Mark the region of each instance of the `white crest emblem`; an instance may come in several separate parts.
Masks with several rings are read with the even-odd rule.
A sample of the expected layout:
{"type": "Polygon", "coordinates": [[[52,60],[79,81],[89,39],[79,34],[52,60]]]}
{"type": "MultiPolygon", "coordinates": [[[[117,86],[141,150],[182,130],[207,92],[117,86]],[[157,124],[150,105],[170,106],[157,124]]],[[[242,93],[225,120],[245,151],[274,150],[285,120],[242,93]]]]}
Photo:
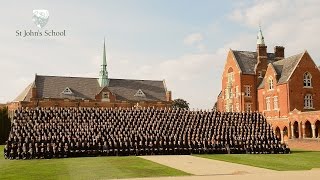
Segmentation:
{"type": "Polygon", "coordinates": [[[46,25],[49,19],[49,12],[48,10],[40,9],[38,10],[33,10],[33,16],[32,18],[33,22],[38,26],[36,27],[42,28],[46,25]]]}

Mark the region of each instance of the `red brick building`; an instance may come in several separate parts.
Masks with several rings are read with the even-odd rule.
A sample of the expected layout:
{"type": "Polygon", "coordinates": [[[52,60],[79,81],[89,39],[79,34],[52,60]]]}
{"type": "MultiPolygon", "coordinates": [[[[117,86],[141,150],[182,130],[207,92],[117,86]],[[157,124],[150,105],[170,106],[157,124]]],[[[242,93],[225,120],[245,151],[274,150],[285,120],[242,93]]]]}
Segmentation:
{"type": "Polygon", "coordinates": [[[217,108],[220,111],[231,112],[254,111],[258,111],[264,114],[269,122],[272,124],[275,132],[282,140],[289,138],[320,138],[320,73],[319,69],[307,51],[305,51],[289,57],[285,57],[284,47],[278,46],[274,47],[274,52],[268,53],[267,49],[261,29],[260,28],[257,39],[257,47],[255,52],[234,50],[230,49],[227,56],[226,62],[222,76],[222,90],[218,97],[217,108]]]}
{"type": "Polygon", "coordinates": [[[158,108],[170,107],[172,103],[171,91],[168,91],[164,80],[143,80],[121,79],[108,78],[105,44],[104,43],[103,56],[103,60],[100,71],[99,78],[75,77],[55,76],[35,75],[34,81],[29,84],[25,89],[14,101],[8,104],[9,110],[12,114],[12,111],[19,107],[88,107],[107,107],[111,108],[124,107],[160,107],[158,108]]]}

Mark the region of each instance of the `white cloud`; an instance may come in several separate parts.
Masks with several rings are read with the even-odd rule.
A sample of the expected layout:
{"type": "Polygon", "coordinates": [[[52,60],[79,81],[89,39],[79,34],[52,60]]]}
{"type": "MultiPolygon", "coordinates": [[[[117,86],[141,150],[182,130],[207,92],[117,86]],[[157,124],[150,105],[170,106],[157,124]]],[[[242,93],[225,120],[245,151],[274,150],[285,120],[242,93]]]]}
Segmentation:
{"type": "MultiPolygon", "coordinates": [[[[177,47],[177,53],[169,54],[164,51],[159,54],[149,53],[148,49],[138,48],[128,52],[131,47],[124,43],[116,46],[117,42],[121,40],[121,36],[108,41],[107,53],[109,76],[113,78],[144,79],[166,80],[167,88],[173,92],[173,98],[183,98],[190,102],[192,108],[211,108],[214,104],[215,100],[221,89],[221,75],[229,48],[234,49],[254,51],[259,21],[261,22],[268,50],[272,52],[275,45],[285,45],[286,56],[295,54],[307,49],[313,58],[319,64],[320,55],[319,50],[318,29],[320,29],[320,15],[318,9],[320,1],[316,0],[301,1],[297,0],[274,0],[264,1],[258,0],[256,1],[236,3],[233,10],[228,17],[235,23],[231,32],[226,30],[229,25],[228,19],[224,19],[222,24],[209,23],[207,27],[199,27],[192,29],[193,33],[175,40],[186,45],[188,50],[177,47]],[[210,42],[214,49],[205,48],[210,42]],[[198,50],[190,53],[190,47],[198,50]],[[214,38],[208,38],[219,36],[218,40],[214,38]],[[250,30],[256,30],[253,34],[250,30]]],[[[66,16],[64,9],[55,15],[62,17],[50,21],[49,27],[68,27],[69,37],[58,39],[21,39],[14,37],[15,29],[34,28],[30,17],[20,15],[5,22],[0,35],[4,43],[0,45],[1,53],[0,67],[5,67],[0,73],[0,79],[4,85],[0,91],[0,102],[5,102],[14,99],[32,80],[35,73],[51,75],[90,76],[98,76],[102,55],[102,42],[100,37],[113,30],[112,38],[118,32],[125,35],[127,31],[144,32],[151,28],[152,32],[159,27],[169,27],[165,23],[170,20],[162,19],[158,26],[149,26],[148,22],[157,22],[151,17],[147,22],[141,21],[137,22],[128,20],[129,15],[123,15],[121,19],[124,23],[119,23],[119,19],[111,16],[102,16],[111,18],[101,20],[101,14],[93,7],[86,20],[93,26],[82,26],[83,19],[78,18],[71,22],[72,16],[66,16]],[[16,27],[15,23],[30,22],[30,27],[16,27]],[[64,21],[62,16],[71,18],[64,21]],[[129,27],[127,23],[135,24],[129,27]],[[109,24],[103,28],[102,24],[109,24]],[[97,34],[93,36],[87,34],[97,34]]],[[[178,24],[172,28],[160,29],[160,33],[164,29],[171,34],[173,29],[182,34],[178,24]]],[[[73,12],[77,15],[89,9],[83,8],[73,12]]],[[[29,9],[20,7],[28,14],[33,5],[28,5],[29,9]]],[[[131,40],[123,38],[127,43],[131,40]]],[[[153,35],[150,31],[147,35],[153,35]]],[[[130,38],[135,35],[129,34],[130,38]]],[[[59,5],[54,6],[59,9],[59,5]]],[[[6,12],[4,8],[2,13],[6,12]]]]}
{"type": "MultiPolygon", "coordinates": [[[[320,44],[317,37],[320,26],[320,12],[319,14],[320,1],[314,0],[303,1],[297,0],[272,0],[266,1],[258,0],[251,3],[235,7],[229,18],[235,22],[241,24],[243,24],[250,28],[255,28],[258,30],[259,21],[261,22],[266,44],[267,44],[269,51],[273,51],[273,47],[276,45],[284,45],[286,49],[285,52],[287,56],[299,53],[306,49],[308,50],[317,62],[320,56],[318,49],[320,44]]],[[[245,43],[245,41],[241,41],[238,43],[245,43]]]]}
{"type": "MultiPolygon", "coordinates": [[[[182,98],[188,101],[192,108],[212,108],[216,99],[216,96],[220,93],[221,79],[221,75],[225,60],[228,48],[224,47],[214,52],[187,53],[184,55],[171,59],[164,59],[157,61],[158,63],[150,64],[139,67],[131,74],[128,76],[139,78],[157,79],[161,78],[166,80],[167,88],[173,92],[173,99],[182,98]]],[[[126,67],[131,67],[135,64],[130,64],[126,67]]]]}
{"type": "Polygon", "coordinates": [[[203,39],[203,35],[200,33],[194,33],[187,35],[184,39],[184,43],[187,45],[193,45],[202,41],[203,39]]]}
{"type": "Polygon", "coordinates": [[[279,15],[283,14],[283,11],[288,8],[288,4],[292,1],[282,0],[276,0],[264,1],[258,0],[260,1],[256,1],[250,6],[251,5],[244,7],[243,5],[239,6],[239,9],[237,8],[231,13],[229,17],[233,20],[240,23],[245,23],[245,24],[253,27],[257,27],[261,21],[262,25],[269,21],[271,17],[276,17],[280,19],[283,18],[279,15]]]}
{"type": "Polygon", "coordinates": [[[194,33],[187,35],[184,39],[184,44],[190,46],[194,47],[197,50],[201,52],[204,52],[206,50],[206,46],[203,43],[204,38],[203,34],[199,33],[194,33]]]}

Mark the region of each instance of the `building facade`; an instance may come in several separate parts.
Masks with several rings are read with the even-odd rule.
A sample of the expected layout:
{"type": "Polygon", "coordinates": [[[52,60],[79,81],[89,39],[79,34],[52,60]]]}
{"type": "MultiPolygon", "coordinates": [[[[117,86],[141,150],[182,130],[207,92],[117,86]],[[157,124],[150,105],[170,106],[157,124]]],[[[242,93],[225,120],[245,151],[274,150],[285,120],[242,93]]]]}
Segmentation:
{"type": "Polygon", "coordinates": [[[144,107],[153,107],[160,108],[171,107],[172,103],[172,96],[171,91],[168,91],[164,80],[143,80],[121,79],[117,79],[109,78],[107,68],[106,51],[104,42],[102,64],[98,78],[76,77],[36,75],[33,82],[25,88],[25,90],[12,102],[7,105],[11,113],[16,109],[20,107],[100,107],[119,108],[144,107]]]}
{"type": "Polygon", "coordinates": [[[257,47],[255,52],[234,50],[230,49],[228,53],[222,76],[222,90],[218,97],[217,104],[218,111],[231,112],[258,111],[264,114],[267,119],[273,126],[275,133],[283,140],[290,138],[320,138],[320,71],[308,52],[304,51],[298,54],[289,57],[285,57],[284,47],[280,46],[276,46],[273,52],[267,52],[267,47],[265,44],[262,32],[260,28],[257,38],[257,47]]]}

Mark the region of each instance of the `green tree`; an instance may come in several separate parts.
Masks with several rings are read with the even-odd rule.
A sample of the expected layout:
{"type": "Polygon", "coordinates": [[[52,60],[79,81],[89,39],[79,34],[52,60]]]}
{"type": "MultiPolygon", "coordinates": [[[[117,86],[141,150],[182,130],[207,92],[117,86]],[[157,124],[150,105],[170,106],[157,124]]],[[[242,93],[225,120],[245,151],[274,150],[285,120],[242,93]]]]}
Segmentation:
{"type": "Polygon", "coordinates": [[[186,100],[180,99],[177,99],[173,100],[172,108],[176,108],[189,109],[189,104],[186,100]]]}
{"type": "Polygon", "coordinates": [[[8,114],[8,110],[7,107],[3,107],[5,108],[0,108],[0,144],[4,144],[5,142],[8,138],[10,132],[11,124],[8,114]]]}

